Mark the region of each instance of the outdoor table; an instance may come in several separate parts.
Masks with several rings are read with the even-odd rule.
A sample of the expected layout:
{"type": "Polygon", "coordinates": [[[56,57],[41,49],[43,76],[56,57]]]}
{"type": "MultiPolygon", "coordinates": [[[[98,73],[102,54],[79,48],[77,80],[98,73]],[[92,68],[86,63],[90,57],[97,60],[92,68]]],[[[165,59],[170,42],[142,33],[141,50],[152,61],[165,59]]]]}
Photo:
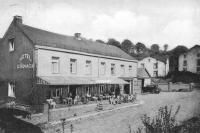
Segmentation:
{"type": "Polygon", "coordinates": [[[99,100],[98,99],[98,98],[94,96],[94,97],[91,98],[95,101],[99,100]]]}

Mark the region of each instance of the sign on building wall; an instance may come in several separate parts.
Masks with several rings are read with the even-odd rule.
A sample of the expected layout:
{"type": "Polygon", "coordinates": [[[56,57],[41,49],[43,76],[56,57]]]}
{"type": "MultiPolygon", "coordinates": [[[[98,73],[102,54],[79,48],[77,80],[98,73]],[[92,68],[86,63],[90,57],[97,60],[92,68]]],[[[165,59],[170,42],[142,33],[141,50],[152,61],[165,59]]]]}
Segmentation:
{"type": "Polygon", "coordinates": [[[19,63],[17,65],[17,69],[28,69],[33,68],[33,62],[31,58],[31,55],[27,53],[23,54],[22,54],[19,59],[19,63]]]}

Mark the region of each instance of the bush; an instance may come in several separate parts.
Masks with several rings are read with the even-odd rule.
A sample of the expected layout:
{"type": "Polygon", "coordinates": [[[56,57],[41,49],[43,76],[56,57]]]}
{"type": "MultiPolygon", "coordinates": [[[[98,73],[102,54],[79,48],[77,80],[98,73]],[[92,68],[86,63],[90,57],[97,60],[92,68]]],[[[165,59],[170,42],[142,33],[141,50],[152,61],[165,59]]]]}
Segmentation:
{"type": "Polygon", "coordinates": [[[182,131],[184,133],[200,133],[200,115],[198,116],[196,116],[184,122],[183,123],[180,127],[179,129],[182,129],[179,131],[182,131]]]}
{"type": "MultiPolygon", "coordinates": [[[[176,121],[176,116],[178,113],[180,109],[180,106],[178,106],[174,114],[172,114],[172,106],[170,106],[170,108],[167,106],[163,107],[160,107],[158,111],[158,114],[152,119],[146,115],[144,115],[141,119],[143,124],[145,128],[144,128],[146,133],[176,133],[175,128],[178,125],[176,121]]],[[[135,133],[141,133],[141,128],[138,128],[136,132],[135,130],[135,133]]]]}
{"type": "Polygon", "coordinates": [[[179,112],[180,107],[179,105],[174,115],[172,115],[172,105],[170,108],[167,106],[163,107],[160,107],[160,108],[157,115],[151,120],[149,116],[148,118],[147,115],[144,115],[142,118],[142,122],[146,128],[146,132],[149,133],[174,133],[173,128],[178,125],[177,124],[175,118],[178,112],[179,112]]]}
{"type": "Polygon", "coordinates": [[[196,83],[198,83],[200,80],[200,74],[196,74],[191,72],[185,71],[176,71],[172,72],[169,72],[167,76],[165,77],[166,79],[170,78],[173,83],[178,82],[189,83],[193,83],[191,82],[196,83]]]}

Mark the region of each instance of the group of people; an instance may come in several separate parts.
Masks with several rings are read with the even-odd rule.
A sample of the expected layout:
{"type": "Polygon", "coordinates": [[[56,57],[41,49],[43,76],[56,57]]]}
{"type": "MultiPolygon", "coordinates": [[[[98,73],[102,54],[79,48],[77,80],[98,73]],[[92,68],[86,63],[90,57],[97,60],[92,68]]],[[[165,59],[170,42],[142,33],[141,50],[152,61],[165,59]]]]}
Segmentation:
{"type": "Polygon", "coordinates": [[[109,103],[111,104],[115,104],[113,105],[117,104],[121,104],[122,102],[126,103],[131,102],[135,102],[136,100],[136,93],[132,95],[130,94],[125,94],[116,96],[116,98],[113,94],[109,99],[109,103]]]}
{"type": "MultiPolygon", "coordinates": [[[[83,104],[85,104],[89,102],[90,100],[98,102],[99,101],[101,101],[106,98],[102,98],[105,97],[109,100],[109,103],[114,105],[117,104],[125,103],[130,102],[135,102],[136,100],[136,93],[132,95],[133,94],[125,94],[115,95],[115,93],[111,93],[111,96],[110,94],[104,95],[94,96],[92,97],[91,95],[87,94],[84,96],[80,97],[79,95],[75,95],[75,97],[72,97],[72,95],[70,92],[66,98],[65,96],[65,98],[61,96],[60,99],[60,103],[62,103],[70,105],[75,104],[73,105],[79,104],[80,101],[83,104]]],[[[47,101],[49,105],[50,108],[55,108],[56,106],[56,102],[52,99],[54,98],[49,98],[51,99],[47,99],[47,101]]]]}

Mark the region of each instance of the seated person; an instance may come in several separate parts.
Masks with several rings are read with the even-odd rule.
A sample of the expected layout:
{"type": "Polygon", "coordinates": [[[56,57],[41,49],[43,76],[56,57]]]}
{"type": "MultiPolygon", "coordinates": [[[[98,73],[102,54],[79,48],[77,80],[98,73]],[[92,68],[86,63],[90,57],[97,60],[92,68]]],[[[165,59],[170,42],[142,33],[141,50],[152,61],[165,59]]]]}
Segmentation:
{"type": "Polygon", "coordinates": [[[109,103],[111,104],[115,104],[115,101],[114,96],[113,96],[109,98],[109,103]]]}
{"type": "Polygon", "coordinates": [[[76,95],[74,99],[74,104],[78,104],[79,99],[79,95],[76,95]]]}
{"type": "Polygon", "coordinates": [[[55,108],[56,106],[56,102],[52,101],[51,104],[52,108],[55,108]]]}
{"type": "Polygon", "coordinates": [[[50,99],[45,100],[48,102],[48,103],[50,107],[51,108],[55,108],[56,106],[56,102],[52,101],[54,100],[50,98],[50,99]]]}
{"type": "Polygon", "coordinates": [[[132,99],[131,95],[129,93],[128,97],[128,101],[131,101],[132,99]]]}

